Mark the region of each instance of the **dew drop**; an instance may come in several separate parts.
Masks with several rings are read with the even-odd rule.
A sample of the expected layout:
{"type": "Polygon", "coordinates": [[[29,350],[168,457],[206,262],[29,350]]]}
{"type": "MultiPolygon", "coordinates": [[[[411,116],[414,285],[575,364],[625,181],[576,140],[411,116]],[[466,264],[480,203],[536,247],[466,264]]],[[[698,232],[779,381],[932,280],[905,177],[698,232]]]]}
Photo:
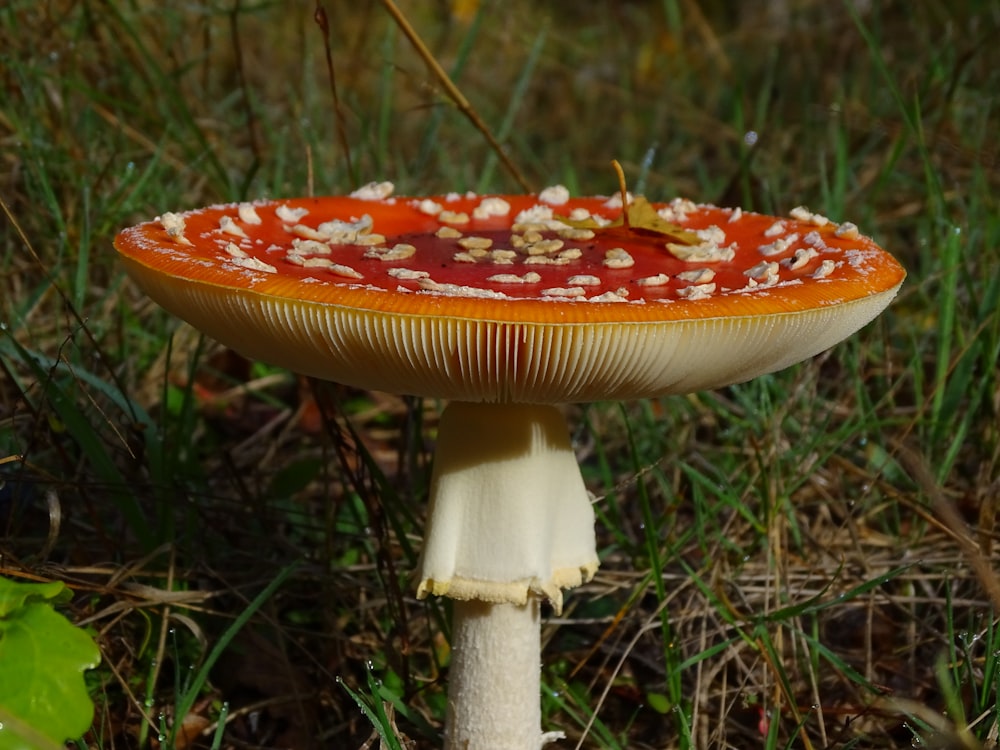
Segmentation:
{"type": "Polygon", "coordinates": [[[758,132],[751,130],[745,133],[743,138],[744,142],[747,146],[753,146],[757,143],[758,139],[758,132]]]}

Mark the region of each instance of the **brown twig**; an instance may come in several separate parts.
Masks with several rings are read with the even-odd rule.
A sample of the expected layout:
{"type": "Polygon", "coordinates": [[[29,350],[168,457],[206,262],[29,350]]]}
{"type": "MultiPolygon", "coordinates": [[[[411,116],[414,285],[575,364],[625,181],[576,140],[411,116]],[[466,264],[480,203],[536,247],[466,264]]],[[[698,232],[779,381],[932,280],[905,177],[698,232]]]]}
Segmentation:
{"type": "Polygon", "coordinates": [[[323,34],[326,62],[337,127],[337,135],[345,161],[350,181],[356,188],[358,185],[358,178],[355,172],[346,135],[346,123],[343,110],[339,98],[330,40],[330,29],[328,16],[324,6],[317,0],[314,15],[314,19],[323,34]]]}
{"type": "Polygon", "coordinates": [[[533,192],[532,188],[501,146],[491,131],[438,62],[404,15],[392,0],[382,0],[384,6],[411,43],[440,84],[459,109],[485,137],[491,147],[495,151],[506,168],[524,191],[533,192]]]}
{"type": "Polygon", "coordinates": [[[254,163],[250,172],[251,176],[259,165],[261,156],[259,142],[257,134],[257,122],[253,106],[251,102],[245,71],[244,59],[239,28],[239,16],[241,9],[241,0],[235,0],[233,7],[229,15],[229,22],[235,62],[235,70],[242,97],[250,146],[254,159],[254,163]]]}

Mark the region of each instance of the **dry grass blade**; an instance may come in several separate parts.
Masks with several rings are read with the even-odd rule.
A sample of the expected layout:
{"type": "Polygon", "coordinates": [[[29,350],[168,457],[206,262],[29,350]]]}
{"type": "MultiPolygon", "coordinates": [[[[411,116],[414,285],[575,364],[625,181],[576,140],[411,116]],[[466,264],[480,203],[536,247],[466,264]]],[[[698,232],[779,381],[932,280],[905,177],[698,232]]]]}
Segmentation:
{"type": "Polygon", "coordinates": [[[420,56],[461,112],[466,116],[487,141],[511,175],[525,192],[534,192],[528,182],[510,158],[506,150],[497,141],[492,132],[424,43],[405,15],[392,0],[381,0],[386,9],[415,48],[420,56]]]}
{"type": "MultiPolygon", "coordinates": [[[[317,0],[314,13],[314,19],[323,35],[325,58],[330,89],[337,126],[337,136],[348,174],[353,184],[358,187],[358,178],[355,172],[349,143],[347,137],[345,117],[338,90],[330,38],[331,32],[328,15],[324,6],[317,0]]],[[[310,172],[311,170],[311,156],[310,158],[310,172]]],[[[310,179],[309,184],[313,184],[310,179]]]]}
{"type": "Polygon", "coordinates": [[[898,443],[896,449],[902,461],[915,479],[923,492],[930,498],[933,510],[943,524],[948,530],[976,575],[979,582],[992,604],[994,611],[1000,612],[1000,581],[993,563],[970,532],[966,523],[956,509],[954,503],[948,499],[928,468],[927,461],[913,449],[898,443]]]}

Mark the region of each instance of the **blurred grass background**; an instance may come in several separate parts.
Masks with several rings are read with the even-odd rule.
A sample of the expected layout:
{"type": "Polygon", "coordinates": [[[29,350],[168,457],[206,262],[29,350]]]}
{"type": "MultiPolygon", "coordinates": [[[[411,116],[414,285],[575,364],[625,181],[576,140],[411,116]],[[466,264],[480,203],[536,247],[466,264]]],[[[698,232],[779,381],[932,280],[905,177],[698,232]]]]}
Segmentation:
{"type": "MultiPolygon", "coordinates": [[[[568,733],[564,748],[996,747],[997,735],[996,529],[1000,335],[999,2],[640,1],[536,2],[441,1],[400,6],[534,189],[561,181],[577,193],[613,193],[612,158],[622,161],[633,189],[655,200],[676,195],[781,214],[800,204],[863,227],[905,263],[910,276],[895,306],[852,340],[797,368],[716,392],[643,403],[578,405],[568,409],[585,477],[595,495],[603,570],[545,625],[543,721],[568,733]]],[[[93,728],[78,747],[362,747],[367,742],[407,748],[438,748],[448,659],[447,605],[414,600],[409,575],[417,556],[438,404],[308,382],[220,349],[147,302],[117,269],[110,239],[119,228],[166,211],[241,199],[345,192],[374,179],[392,179],[399,193],[518,190],[486,142],[443,91],[380,3],[327,3],[328,36],[309,2],[196,2],[168,7],[142,0],[13,0],[0,9],[0,521],[0,575],[64,580],[77,592],[70,615],[99,639],[105,662],[89,676],[97,707],[93,728]],[[339,107],[335,107],[323,36],[329,41],[339,107]]]]}

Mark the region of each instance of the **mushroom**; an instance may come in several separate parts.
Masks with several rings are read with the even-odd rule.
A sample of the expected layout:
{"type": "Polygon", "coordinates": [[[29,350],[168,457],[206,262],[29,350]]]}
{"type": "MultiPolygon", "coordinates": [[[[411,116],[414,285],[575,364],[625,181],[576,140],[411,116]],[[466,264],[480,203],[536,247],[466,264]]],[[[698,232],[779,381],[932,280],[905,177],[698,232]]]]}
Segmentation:
{"type": "Polygon", "coordinates": [[[540,602],[561,610],[563,590],[590,580],[597,568],[593,513],[558,404],[643,398],[715,388],[786,367],[821,352],[867,324],[891,302],[906,275],[900,265],[852,225],[839,225],[801,208],[784,219],[683,201],[623,206],[621,199],[572,198],[559,187],[535,195],[395,197],[384,188],[349,196],[225,205],[166,215],[123,231],[114,242],[128,272],[157,303],[240,353],[316,377],[359,387],[450,400],[441,417],[417,594],[451,597],[454,621],[445,747],[508,750],[538,748],[562,734],[540,730],[540,602]]]}

